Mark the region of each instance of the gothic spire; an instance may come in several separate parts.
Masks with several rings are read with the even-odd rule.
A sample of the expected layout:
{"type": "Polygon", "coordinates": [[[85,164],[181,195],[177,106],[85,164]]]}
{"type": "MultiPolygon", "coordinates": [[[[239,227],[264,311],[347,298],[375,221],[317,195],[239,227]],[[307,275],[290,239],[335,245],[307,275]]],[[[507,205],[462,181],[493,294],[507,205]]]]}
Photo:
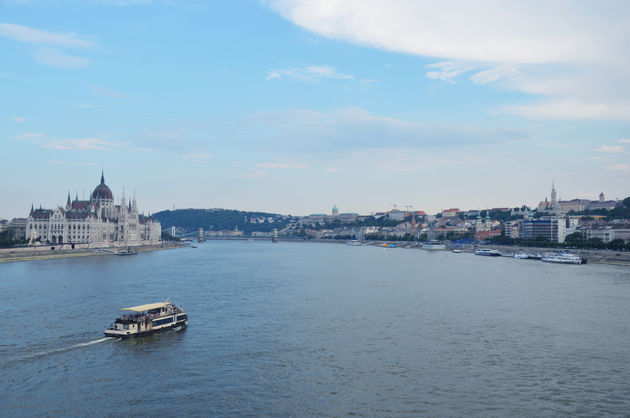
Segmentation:
{"type": "Polygon", "coordinates": [[[104,184],[105,183],[104,178],[104,170],[102,170],[101,183],[102,184],[104,184]]]}

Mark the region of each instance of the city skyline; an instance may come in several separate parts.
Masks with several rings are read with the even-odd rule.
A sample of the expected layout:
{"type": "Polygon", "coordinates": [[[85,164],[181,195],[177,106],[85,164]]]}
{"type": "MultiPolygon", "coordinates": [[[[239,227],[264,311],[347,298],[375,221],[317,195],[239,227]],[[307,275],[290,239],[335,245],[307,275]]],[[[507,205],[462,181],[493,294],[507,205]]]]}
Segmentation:
{"type": "Polygon", "coordinates": [[[511,4],[453,2],[445,6],[424,2],[281,1],[233,3],[178,3],[158,1],[97,0],[86,2],[0,2],[0,46],[6,59],[0,71],[2,91],[0,134],[5,157],[2,166],[0,217],[26,217],[31,205],[55,206],[60,192],[87,193],[96,185],[88,181],[103,169],[117,195],[131,178],[146,211],[217,207],[297,215],[330,211],[335,203],[342,212],[368,213],[389,210],[393,202],[432,214],[451,207],[468,208],[534,206],[548,194],[553,180],[560,199],[584,198],[595,200],[601,191],[611,200],[628,197],[630,130],[630,108],[628,3],[614,1],[596,5],[586,2],[559,3],[527,2],[511,4]]]}

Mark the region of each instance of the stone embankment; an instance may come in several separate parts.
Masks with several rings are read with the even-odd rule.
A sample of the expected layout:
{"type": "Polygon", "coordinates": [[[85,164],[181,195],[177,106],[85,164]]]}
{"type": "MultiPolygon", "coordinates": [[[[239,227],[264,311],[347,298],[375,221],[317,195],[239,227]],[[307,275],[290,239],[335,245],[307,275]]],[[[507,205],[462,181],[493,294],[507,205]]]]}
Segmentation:
{"type": "MultiPolygon", "coordinates": [[[[4,248],[0,249],[0,263],[23,261],[78,257],[89,256],[95,256],[114,255],[115,252],[129,248],[128,246],[118,247],[113,247],[91,248],[86,245],[75,245],[74,249],[70,246],[66,244],[61,246],[57,245],[47,245],[23,247],[4,248]]],[[[140,252],[183,247],[183,244],[171,243],[162,243],[164,244],[143,245],[130,247],[133,251],[140,252]]]]}

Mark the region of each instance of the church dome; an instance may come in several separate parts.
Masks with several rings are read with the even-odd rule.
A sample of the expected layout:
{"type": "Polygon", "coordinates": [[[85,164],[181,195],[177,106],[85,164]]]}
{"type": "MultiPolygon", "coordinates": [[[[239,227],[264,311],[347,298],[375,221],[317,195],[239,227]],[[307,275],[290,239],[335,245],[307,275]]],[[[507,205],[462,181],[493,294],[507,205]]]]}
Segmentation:
{"type": "Polygon", "coordinates": [[[95,188],[92,194],[92,198],[93,200],[97,200],[106,199],[113,200],[113,194],[110,188],[105,184],[104,180],[104,176],[102,173],[101,181],[99,185],[95,188]]]}

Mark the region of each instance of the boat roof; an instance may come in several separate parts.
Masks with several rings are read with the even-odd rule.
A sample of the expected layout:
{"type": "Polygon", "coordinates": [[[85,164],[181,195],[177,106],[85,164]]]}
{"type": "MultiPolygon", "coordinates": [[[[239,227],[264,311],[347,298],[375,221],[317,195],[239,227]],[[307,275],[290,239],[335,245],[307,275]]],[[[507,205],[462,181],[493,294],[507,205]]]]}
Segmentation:
{"type": "Polygon", "coordinates": [[[154,303],[148,304],[135,306],[121,309],[123,311],[128,311],[139,312],[146,311],[154,309],[163,308],[165,308],[173,304],[170,302],[156,302],[158,303],[154,303]]]}

